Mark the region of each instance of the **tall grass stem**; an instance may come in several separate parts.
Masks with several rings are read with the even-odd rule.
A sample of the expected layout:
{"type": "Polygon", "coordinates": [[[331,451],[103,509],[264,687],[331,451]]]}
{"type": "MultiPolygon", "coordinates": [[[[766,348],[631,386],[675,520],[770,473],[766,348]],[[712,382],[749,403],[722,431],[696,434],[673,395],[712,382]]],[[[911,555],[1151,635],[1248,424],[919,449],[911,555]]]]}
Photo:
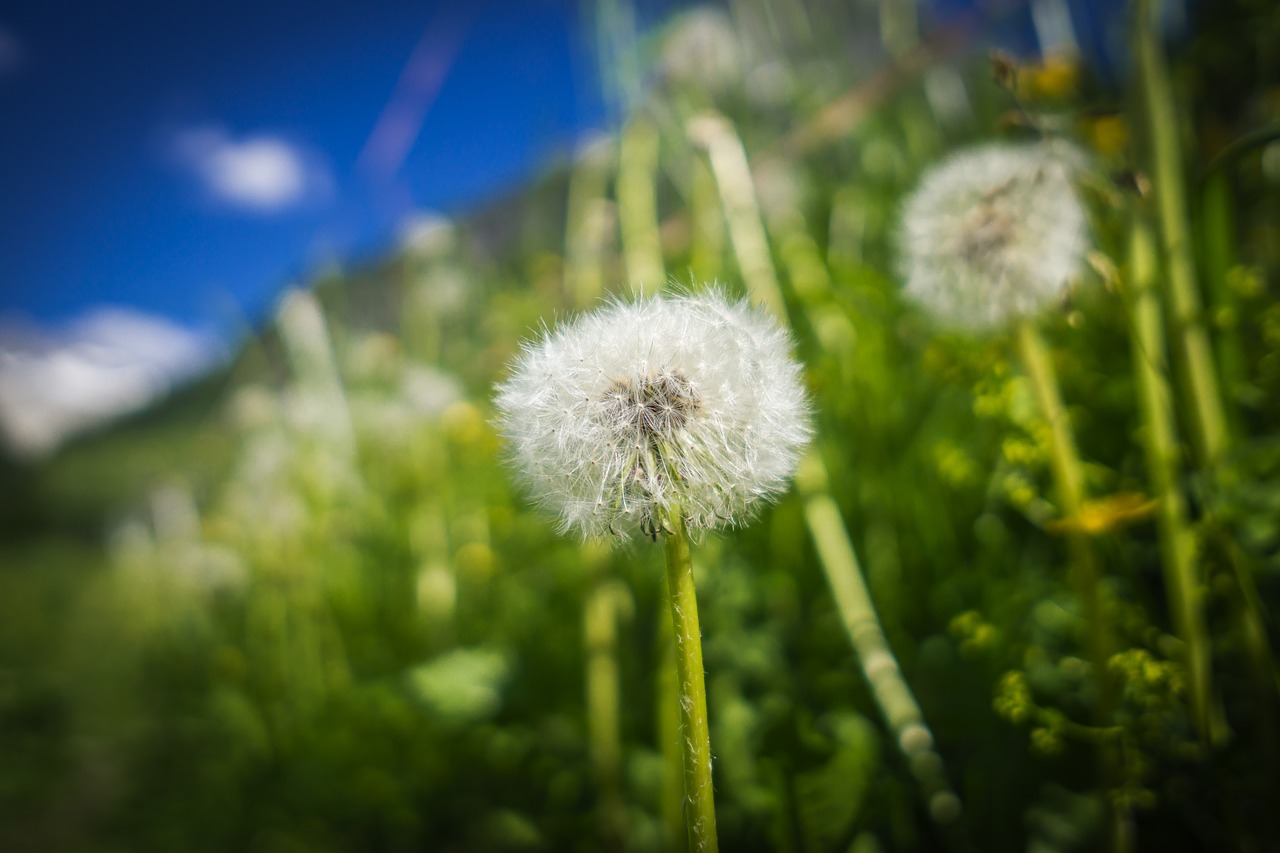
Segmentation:
{"type": "Polygon", "coordinates": [[[1160,46],[1157,22],[1160,0],[1138,0],[1135,9],[1138,17],[1135,26],[1140,95],[1144,111],[1154,196],[1158,212],[1169,299],[1168,305],[1172,336],[1180,354],[1183,379],[1192,407],[1198,458],[1209,470],[1219,461],[1230,443],[1229,430],[1196,277],[1193,242],[1188,219],[1179,125],[1169,71],[1160,46]]]}
{"type": "MultiPolygon", "coordinates": [[[[1068,521],[1077,521],[1082,518],[1086,500],[1083,463],[1080,457],[1048,348],[1033,321],[1025,320],[1018,325],[1017,334],[1019,353],[1040,409],[1049,429],[1050,464],[1062,515],[1068,521]]],[[[1107,659],[1110,649],[1110,641],[1102,604],[1099,571],[1093,547],[1085,532],[1071,529],[1068,536],[1076,584],[1090,632],[1089,647],[1091,660],[1096,669],[1102,705],[1109,704],[1109,689],[1105,688],[1107,659]]]]}
{"type": "MultiPolygon", "coordinates": [[[[802,461],[796,481],[805,499],[805,518],[839,612],[878,707],[916,779],[920,782],[931,818],[943,826],[955,822],[962,810],[961,801],[949,785],[929,727],[890,647],[873,604],[855,550],[836,501],[831,495],[825,461],[813,450],[802,461]]],[[[733,126],[721,116],[707,115],[692,121],[689,134],[706,149],[721,197],[731,241],[751,299],[774,313],[784,325],[788,322],[786,305],[774,265],[745,149],[733,126]]],[[[811,241],[797,240],[784,255],[803,268],[815,260],[816,248],[811,241]]],[[[821,264],[798,275],[809,298],[816,296],[812,289],[830,282],[821,264]]]]}
{"type": "Polygon", "coordinates": [[[591,751],[599,793],[599,810],[602,838],[607,849],[623,849],[626,829],[626,812],[621,783],[622,750],[620,728],[621,688],[617,650],[617,631],[620,597],[625,594],[614,581],[600,580],[589,591],[584,610],[584,637],[587,658],[586,675],[587,714],[591,751]]]}
{"type": "Polygon", "coordinates": [[[705,113],[690,120],[686,130],[691,139],[706,150],[719,193],[732,245],[741,274],[753,301],[766,307],[785,323],[786,309],[771,256],[769,245],[756,197],[745,149],[739,137],[727,119],[715,113],[705,113]]]}
{"type": "Polygon", "coordinates": [[[603,294],[605,273],[604,255],[612,222],[614,205],[607,199],[608,180],[613,168],[612,147],[601,142],[589,146],[578,159],[570,173],[567,202],[565,237],[565,292],[568,303],[578,309],[589,307],[603,294]]]}
{"type": "Polygon", "coordinates": [[[878,708],[893,732],[895,741],[924,792],[931,819],[940,824],[950,824],[960,816],[961,802],[946,779],[941,760],[933,748],[934,739],[885,635],[838,506],[828,491],[825,466],[815,451],[803,460],[797,480],[804,502],[804,514],[838,611],[878,708]]]}
{"type": "Polygon", "coordinates": [[[1167,377],[1165,343],[1157,285],[1158,271],[1156,238],[1148,221],[1138,213],[1130,237],[1128,278],[1134,362],[1144,424],[1143,441],[1151,480],[1159,506],[1157,517],[1163,566],[1175,630],[1186,646],[1185,662],[1188,670],[1193,720],[1202,739],[1210,737],[1210,646],[1203,609],[1204,588],[1198,569],[1199,544],[1189,524],[1187,507],[1179,482],[1182,459],[1177,437],[1172,388],[1167,377]]]}
{"type": "Polygon", "coordinates": [[[659,157],[659,133],[653,122],[643,115],[635,115],[621,134],[616,192],[626,277],[637,293],[652,295],[660,291],[665,282],[665,271],[662,253],[657,209],[656,186],[659,157]]]}
{"type": "MultiPolygon", "coordinates": [[[[1019,322],[1017,333],[1020,356],[1031,382],[1038,405],[1049,429],[1050,462],[1062,516],[1069,521],[1067,540],[1072,583],[1081,602],[1086,632],[1085,644],[1097,695],[1094,716],[1097,725],[1109,725],[1114,707],[1114,688],[1109,663],[1114,646],[1111,626],[1104,604],[1100,573],[1094,545],[1088,533],[1079,527],[1086,505],[1084,470],[1050,355],[1041,334],[1030,319],[1019,322]]],[[[1108,809],[1112,850],[1123,851],[1130,848],[1131,822],[1127,809],[1112,804],[1108,809]]],[[[1117,758],[1111,746],[1104,744],[1099,747],[1098,761],[1103,785],[1109,789],[1116,786],[1117,758]]]]}

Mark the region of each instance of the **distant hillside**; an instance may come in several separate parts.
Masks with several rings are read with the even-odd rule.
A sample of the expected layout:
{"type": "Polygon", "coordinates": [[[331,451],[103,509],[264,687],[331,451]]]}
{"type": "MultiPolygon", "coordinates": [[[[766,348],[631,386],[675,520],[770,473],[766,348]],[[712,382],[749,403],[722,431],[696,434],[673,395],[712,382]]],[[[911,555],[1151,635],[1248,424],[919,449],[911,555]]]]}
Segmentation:
{"type": "MultiPolygon", "coordinates": [[[[142,507],[149,491],[166,480],[179,479],[199,496],[214,486],[234,456],[235,446],[226,422],[226,405],[236,389],[251,383],[280,384],[287,372],[273,318],[267,319],[230,360],[142,409],[76,437],[50,457],[29,463],[0,452],[0,566],[17,565],[48,545],[81,549],[78,560],[95,556],[111,521],[142,507]]],[[[559,251],[570,168],[559,162],[529,185],[481,205],[457,223],[458,252],[473,266],[505,268],[510,275],[521,276],[520,258],[559,251]]],[[[410,252],[395,246],[351,269],[321,272],[309,282],[327,312],[347,330],[398,333],[406,270],[413,262],[410,252]]]]}

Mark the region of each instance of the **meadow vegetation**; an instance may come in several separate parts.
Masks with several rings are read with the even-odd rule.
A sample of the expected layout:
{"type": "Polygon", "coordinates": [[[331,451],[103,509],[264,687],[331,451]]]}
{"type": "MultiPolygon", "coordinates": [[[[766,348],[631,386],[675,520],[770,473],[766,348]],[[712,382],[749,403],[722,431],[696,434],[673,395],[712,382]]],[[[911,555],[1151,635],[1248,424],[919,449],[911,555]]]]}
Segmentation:
{"type": "MultiPolygon", "coordinates": [[[[604,299],[718,290],[758,305],[788,331],[813,411],[814,438],[791,491],[739,530],[701,535],[694,549],[719,839],[725,850],[1263,850],[1280,843],[1275,807],[1280,750],[1274,605],[1280,595],[1280,191],[1276,58],[1280,21],[1266,3],[1201,4],[1194,36],[1162,34],[1147,2],[1131,4],[1125,70],[1106,76],[1079,54],[989,58],[976,16],[920,40],[906,4],[883,2],[879,38],[860,31],[866,11],[815,0],[686,12],[614,57],[619,132],[593,142],[515,199],[467,218],[420,222],[412,241],[386,259],[291,290],[231,366],[158,408],[82,441],[39,467],[7,467],[0,596],[0,847],[9,850],[680,850],[685,844],[679,726],[661,541],[600,542],[563,535],[512,475],[493,397],[523,345],[604,299]],[[1077,267],[1054,295],[991,323],[951,323],[905,287],[903,202],[951,154],[990,143],[1072,146],[1063,186],[1085,217],[1077,267]],[[1231,58],[1271,74],[1269,91],[1231,58]]],[[[1051,224],[1067,216],[1061,194],[1039,217],[1051,224]]]]}

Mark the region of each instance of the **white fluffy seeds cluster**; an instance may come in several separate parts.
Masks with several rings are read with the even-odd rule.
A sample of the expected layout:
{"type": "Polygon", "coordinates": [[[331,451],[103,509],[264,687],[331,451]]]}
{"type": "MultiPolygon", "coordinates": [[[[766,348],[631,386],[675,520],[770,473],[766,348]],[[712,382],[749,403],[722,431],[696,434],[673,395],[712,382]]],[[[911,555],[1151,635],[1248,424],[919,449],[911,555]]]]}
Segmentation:
{"type": "Polygon", "coordinates": [[[682,513],[689,528],[714,528],[744,523],[759,505],[783,491],[811,434],[809,406],[787,335],[766,314],[713,292],[612,303],[566,324],[525,349],[496,395],[501,427],[510,442],[516,464],[542,502],[559,515],[562,529],[590,537],[637,532],[653,536],[666,527],[670,512],[682,513]]]}
{"type": "Polygon", "coordinates": [[[1059,141],[1019,145],[987,144],[959,153],[928,172],[903,207],[899,236],[899,253],[906,282],[906,293],[944,323],[981,331],[1033,313],[1062,297],[1082,266],[1088,246],[1086,214],[1071,180],[1085,159],[1079,150],[1059,141]]]}

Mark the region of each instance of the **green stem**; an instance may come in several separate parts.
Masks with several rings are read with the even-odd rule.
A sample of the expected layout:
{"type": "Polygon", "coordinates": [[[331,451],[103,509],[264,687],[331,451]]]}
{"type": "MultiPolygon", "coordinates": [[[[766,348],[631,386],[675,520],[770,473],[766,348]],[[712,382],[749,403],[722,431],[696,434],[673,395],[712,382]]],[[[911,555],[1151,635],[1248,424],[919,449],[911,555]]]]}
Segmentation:
{"type": "MultiPolygon", "coordinates": [[[[1085,503],[1085,492],[1083,468],[1049,353],[1041,335],[1030,320],[1019,324],[1017,333],[1020,355],[1029,376],[1038,404],[1050,430],[1050,460],[1062,516],[1070,522],[1081,519],[1085,503]]],[[[1086,533],[1069,525],[1068,541],[1075,583],[1090,631],[1088,649],[1099,693],[1099,720],[1109,713],[1112,697],[1107,665],[1111,649],[1110,631],[1103,610],[1098,567],[1093,547],[1086,533]]]]}
{"type": "Polygon", "coordinates": [[[725,233],[725,224],[715,178],[708,164],[697,158],[689,158],[690,178],[690,215],[692,219],[691,245],[689,251],[689,264],[692,277],[705,282],[715,280],[723,264],[725,233]]]}
{"type": "MultiPolygon", "coordinates": [[[[1219,171],[1211,173],[1204,184],[1201,207],[1204,268],[1210,290],[1211,309],[1217,336],[1216,356],[1228,400],[1237,401],[1241,399],[1242,388],[1247,382],[1247,358],[1241,331],[1239,300],[1229,281],[1232,269],[1236,262],[1234,247],[1235,231],[1235,200],[1229,172],[1219,171]]],[[[1229,413],[1235,422],[1230,424],[1234,434],[1239,434],[1238,410],[1229,413]]]]}
{"type": "Polygon", "coordinates": [[[666,520],[671,530],[665,541],[666,561],[679,684],[679,704],[683,750],[687,829],[690,849],[696,853],[710,853],[718,849],[704,671],[696,595],[688,537],[683,516],[677,510],[666,520]]]}
{"type": "MultiPolygon", "coordinates": [[[[837,608],[880,712],[892,730],[894,739],[923,791],[931,818],[941,826],[955,823],[963,806],[949,785],[929,727],[886,639],[837,503],[831,496],[825,464],[815,451],[804,459],[796,481],[805,498],[805,517],[837,608]]],[[[744,146],[732,125],[721,116],[710,114],[691,121],[691,135],[707,148],[736,256],[752,301],[767,308],[785,327],[789,321],[744,146]]],[[[814,297],[831,282],[811,239],[791,238],[783,255],[791,261],[793,283],[801,299],[814,297]]],[[[784,230],[805,227],[798,214],[788,223],[775,223],[784,230]]]]}
{"type": "Polygon", "coordinates": [[[1084,484],[1083,469],[1049,354],[1043,339],[1031,321],[1024,321],[1019,325],[1017,334],[1020,355],[1032,384],[1041,412],[1050,429],[1050,443],[1051,463],[1063,515],[1069,518],[1078,516],[1084,505],[1084,484]]]}
{"type": "MultiPolygon", "coordinates": [[[[1062,516],[1069,521],[1081,519],[1085,503],[1085,492],[1083,468],[1049,353],[1041,335],[1030,320],[1020,323],[1017,333],[1020,355],[1031,381],[1038,404],[1050,430],[1050,460],[1062,516]]],[[[1090,631],[1088,646],[1099,695],[1099,720],[1109,713],[1112,696],[1107,664],[1111,649],[1111,638],[1102,603],[1099,572],[1093,547],[1086,533],[1070,524],[1068,538],[1075,583],[1090,631]]]]}
{"type": "Polygon", "coordinates": [[[581,155],[571,171],[568,190],[565,233],[565,293],[568,303],[578,309],[586,308],[595,302],[604,291],[604,258],[607,233],[605,223],[612,218],[612,205],[606,198],[609,174],[612,166],[612,150],[606,150],[605,143],[595,143],[581,155]]]}
{"type": "Polygon", "coordinates": [[[664,634],[658,675],[657,702],[658,731],[663,768],[663,780],[660,805],[665,849],[669,853],[683,853],[687,848],[687,833],[684,820],[684,775],[682,741],[680,732],[679,683],[673,641],[664,634]]]}
{"type": "Polygon", "coordinates": [[[1196,279],[1193,255],[1193,245],[1188,222],[1180,143],[1180,132],[1168,68],[1159,46],[1156,19],[1159,3],[1152,0],[1141,0],[1137,3],[1136,48],[1150,152],[1153,190],[1157,206],[1167,273],[1171,329],[1181,357],[1183,380],[1194,406],[1197,454],[1207,470],[1220,460],[1231,441],[1196,279]]]}
{"type": "Polygon", "coordinates": [[[825,466],[816,453],[811,453],[802,463],[796,482],[804,498],[804,513],[819,559],[831,588],[836,606],[880,712],[893,731],[894,737],[912,772],[924,790],[930,816],[939,824],[950,824],[960,816],[961,802],[951,789],[944,773],[941,759],[933,748],[933,736],[924,721],[922,711],[905,679],[884,633],[838,506],[829,493],[825,466]]]}
{"type": "MultiPolygon", "coordinates": [[[[1083,516],[1086,495],[1083,466],[1048,349],[1033,321],[1025,320],[1018,325],[1017,335],[1020,356],[1031,382],[1041,413],[1049,428],[1050,461],[1061,514],[1068,522],[1078,522],[1083,516]]],[[[1078,525],[1068,523],[1067,541],[1073,585],[1082,605],[1087,633],[1085,644],[1097,695],[1094,718],[1098,725],[1105,726],[1110,722],[1114,704],[1114,687],[1109,668],[1109,660],[1113,646],[1110,627],[1103,604],[1098,563],[1092,540],[1078,525]]],[[[1109,809],[1110,835],[1114,851],[1128,849],[1130,819],[1125,809],[1109,809]]],[[[1100,744],[1098,757],[1100,774],[1106,788],[1115,787],[1118,763],[1112,744],[1100,744]]]]}
{"type": "MultiPolygon", "coordinates": [[[[1247,359],[1241,334],[1239,298],[1228,280],[1236,263],[1234,197],[1231,175],[1226,168],[1208,172],[1202,195],[1202,227],[1204,267],[1210,288],[1212,309],[1217,331],[1217,356],[1229,400],[1239,400],[1247,381],[1247,359]]],[[[1274,764],[1280,744],[1276,712],[1277,686],[1275,666],[1268,639],[1265,614],[1266,608],[1254,581],[1255,568],[1224,524],[1209,524],[1214,540],[1224,552],[1237,585],[1236,612],[1232,618],[1239,625],[1248,658],[1254,671],[1259,707],[1261,752],[1274,764]]],[[[1233,411],[1232,427],[1234,434],[1239,434],[1238,412],[1233,411]]]]}
{"type": "Polygon", "coordinates": [[[626,811],[621,787],[620,682],[617,649],[617,631],[619,590],[615,583],[603,581],[596,584],[589,593],[584,609],[584,637],[587,655],[586,684],[588,723],[591,750],[599,792],[599,805],[601,828],[605,846],[610,849],[622,849],[625,838],[626,811]]]}
{"type": "Polygon", "coordinates": [[[1149,223],[1138,213],[1131,234],[1128,283],[1130,293],[1133,349],[1144,424],[1143,442],[1152,483],[1159,506],[1158,520],[1162,558],[1175,629],[1186,646],[1185,662],[1189,676],[1193,718],[1202,740],[1211,738],[1210,648],[1203,610],[1203,589],[1198,568],[1198,542],[1190,527],[1186,504],[1178,483],[1182,459],[1177,440],[1171,390],[1166,375],[1165,345],[1159,300],[1156,290],[1157,264],[1156,242],[1149,223]]]}
{"type": "Polygon", "coordinates": [[[912,0],[880,0],[879,18],[881,42],[895,59],[899,58],[919,42],[919,26],[917,4],[912,0]]]}
{"type": "Polygon", "coordinates": [[[626,274],[630,285],[637,293],[654,294],[662,288],[665,277],[657,210],[656,185],[659,151],[659,134],[652,121],[638,114],[630,120],[621,137],[616,192],[626,274]]]}
{"type": "Polygon", "coordinates": [[[694,142],[705,148],[720,196],[726,222],[738,266],[753,301],[764,305],[779,318],[786,318],[786,307],[777,278],[757,200],[746,152],[741,140],[727,118],[715,113],[707,113],[690,120],[687,125],[688,134],[694,142]]]}

